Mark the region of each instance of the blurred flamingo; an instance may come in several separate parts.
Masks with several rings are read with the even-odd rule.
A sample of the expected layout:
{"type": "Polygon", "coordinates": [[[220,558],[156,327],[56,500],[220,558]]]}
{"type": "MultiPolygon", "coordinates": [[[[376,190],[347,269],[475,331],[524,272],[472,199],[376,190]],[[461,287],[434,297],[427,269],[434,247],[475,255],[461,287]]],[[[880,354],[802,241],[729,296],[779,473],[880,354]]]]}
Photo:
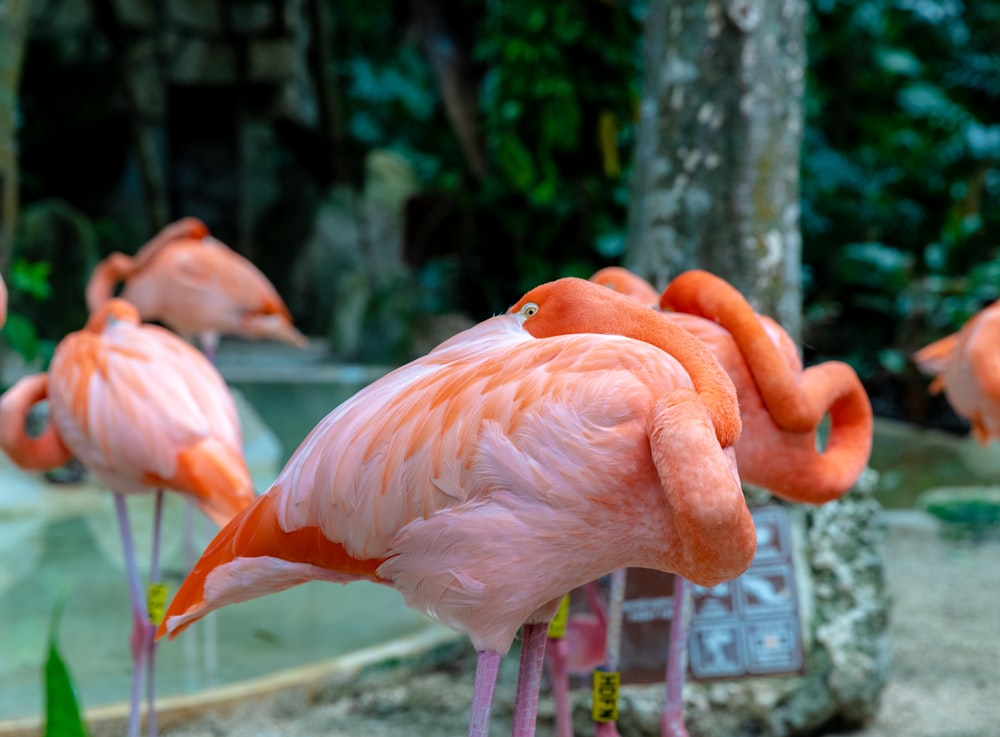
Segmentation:
{"type": "Polygon", "coordinates": [[[660,294],[649,282],[623,267],[611,266],[599,270],[590,277],[589,281],[611,289],[619,293],[632,298],[645,306],[657,307],[660,299],[660,294]]]}
{"type": "Polygon", "coordinates": [[[913,354],[914,361],[923,372],[936,376],[928,388],[931,393],[943,392],[956,413],[970,421],[973,436],[984,446],[991,438],[1000,437],[1000,363],[997,359],[996,346],[1000,337],[1000,300],[986,307],[971,317],[959,331],[933,342],[913,354]]]}
{"type": "MultiPolygon", "coordinates": [[[[842,496],[856,481],[869,461],[873,432],[872,411],[868,397],[855,372],[846,364],[833,361],[803,369],[796,345],[776,321],[755,312],[740,292],[721,278],[696,269],[676,276],[656,302],[670,319],[700,339],[729,374],[736,388],[744,430],[735,447],[741,480],[765,488],[789,502],[821,504],[842,496]],[[817,448],[819,423],[829,414],[830,429],[824,451],[817,448]]],[[[689,583],[676,576],[667,669],[669,673],[662,728],[664,737],[686,737],[682,709],[682,692],[686,655],[686,620],[689,615],[689,583]]],[[[591,279],[647,304],[653,287],[639,276],[618,266],[598,271],[591,279]]],[[[572,734],[568,700],[556,699],[557,735],[564,737],[572,734]]],[[[618,734],[612,725],[599,725],[597,733],[606,737],[618,734]]],[[[605,650],[602,643],[591,643],[586,650],[592,655],[605,650]]],[[[608,618],[613,622],[621,617],[620,610],[612,606],[608,618]]],[[[571,632],[575,625],[572,617],[567,628],[571,632]]],[[[600,639],[600,631],[587,630],[600,639]]]]}
{"type": "Polygon", "coordinates": [[[6,321],[8,305],[8,294],[5,282],[1,276],[0,278],[0,328],[2,328],[6,321]]]}
{"type": "Polygon", "coordinates": [[[168,225],[132,257],[120,252],[112,253],[95,267],[86,289],[87,306],[92,311],[112,298],[117,283],[124,281],[121,297],[134,305],[144,321],[160,321],[185,338],[198,338],[206,354],[213,358],[220,334],[256,339],[273,339],[303,348],[309,342],[293,325],[289,311],[271,283],[250,261],[210,236],[205,223],[189,216],[168,225]]]}
{"type": "Polygon", "coordinates": [[[162,489],[171,489],[189,497],[220,527],[254,500],[251,478],[241,452],[241,432],[234,402],[220,375],[201,353],[173,333],[157,326],[141,325],[135,306],[114,298],[91,315],[84,329],[67,335],[56,348],[47,374],[37,374],[21,379],[0,398],[0,446],[19,467],[31,470],[49,470],[75,456],[113,491],[122,538],[133,616],[132,648],[133,672],[128,733],[132,737],[139,733],[142,668],[146,665],[149,734],[156,734],[154,703],[154,629],[143,601],[141,581],[135,559],[124,495],[157,490],[150,580],[155,583],[159,577],[158,552],[162,489]],[[33,404],[48,399],[49,421],[41,436],[29,437],[25,432],[25,420],[33,404]]]}
{"type": "Polygon", "coordinates": [[[739,414],[731,381],[699,342],[654,311],[581,279],[564,279],[534,288],[505,314],[484,321],[370,385],[330,413],[303,442],[269,490],[218,534],[178,591],[157,634],[175,634],[211,610],[317,579],[343,583],[366,578],[398,589],[410,605],[469,635],[478,653],[469,735],[486,736],[499,663],[524,624],[513,732],[518,737],[533,734],[547,625],[564,594],[615,569],[633,565],[674,572],[709,585],[738,576],[750,563],[757,542],[740,486],[731,445],[739,435],[739,414]]]}

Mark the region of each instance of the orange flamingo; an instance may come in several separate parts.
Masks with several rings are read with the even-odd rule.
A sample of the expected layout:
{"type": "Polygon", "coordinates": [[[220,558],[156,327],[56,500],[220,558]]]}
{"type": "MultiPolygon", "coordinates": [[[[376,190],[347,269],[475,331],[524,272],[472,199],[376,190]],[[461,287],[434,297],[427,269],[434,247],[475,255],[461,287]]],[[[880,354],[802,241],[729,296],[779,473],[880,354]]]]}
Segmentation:
{"type": "Polygon", "coordinates": [[[532,289],[506,314],[488,319],[368,386],[329,414],[302,443],[269,490],[218,534],[177,593],[157,634],[176,633],[211,610],[315,579],[344,583],[366,578],[401,590],[408,604],[468,633],[478,653],[469,735],[486,736],[499,663],[523,623],[524,631],[514,719],[516,737],[534,734],[539,679],[548,623],[565,593],[620,567],[639,566],[678,572],[700,583],[716,583],[738,576],[751,562],[757,539],[742,493],[731,448],[741,427],[732,383],[700,342],[656,312],[581,279],[564,279],[532,289]]]}
{"type": "MultiPolygon", "coordinates": [[[[701,339],[731,377],[737,390],[744,431],[735,447],[741,479],[769,490],[790,502],[821,504],[844,495],[867,465],[871,450],[873,425],[871,405],[860,381],[851,367],[839,362],[827,362],[804,370],[794,342],[776,321],[755,312],[738,291],[722,279],[704,271],[694,270],[677,275],[657,301],[671,320],[701,339]],[[824,451],[817,447],[817,432],[821,421],[828,413],[832,424],[824,451]]],[[[674,611],[671,628],[666,701],[662,729],[664,736],[686,737],[682,711],[682,690],[686,636],[687,582],[678,577],[675,582],[674,611]]],[[[647,304],[652,285],[626,269],[611,266],[590,278],[647,304]]],[[[557,705],[557,729],[561,737],[570,734],[568,701],[557,705]]],[[[614,726],[600,726],[597,733],[615,736],[614,726]]],[[[613,606],[609,619],[621,617],[613,606]]]]}
{"type": "Polygon", "coordinates": [[[309,341],[293,326],[289,311],[271,283],[250,261],[210,236],[207,227],[199,219],[188,217],[168,225],[132,257],[119,252],[110,254],[95,267],[86,289],[87,306],[92,311],[112,298],[117,283],[125,281],[121,297],[136,306],[143,320],[158,320],[186,338],[198,337],[206,354],[212,357],[220,335],[234,335],[246,338],[279,340],[303,348],[309,341]]]}
{"type": "Polygon", "coordinates": [[[1000,336],[1000,300],[986,307],[971,317],[958,332],[937,340],[914,353],[912,358],[921,370],[935,377],[929,387],[931,393],[943,392],[956,413],[970,421],[973,436],[984,446],[991,438],[1000,437],[1000,364],[997,360],[995,347],[1000,336]]]}
{"type": "Polygon", "coordinates": [[[23,377],[0,398],[0,446],[18,466],[31,470],[49,470],[76,456],[113,491],[123,543],[133,616],[132,650],[133,673],[128,734],[133,737],[139,732],[142,667],[146,665],[149,733],[156,734],[153,681],[155,646],[134,555],[124,495],[157,490],[150,581],[159,581],[158,546],[163,488],[186,494],[220,526],[250,504],[255,496],[241,448],[241,432],[234,401],[221,377],[208,360],[185,341],[161,327],[140,324],[135,306],[114,298],[92,314],[83,330],[67,335],[57,346],[48,373],[23,377]],[[41,435],[32,439],[24,431],[25,418],[35,403],[48,399],[50,421],[41,435]]]}

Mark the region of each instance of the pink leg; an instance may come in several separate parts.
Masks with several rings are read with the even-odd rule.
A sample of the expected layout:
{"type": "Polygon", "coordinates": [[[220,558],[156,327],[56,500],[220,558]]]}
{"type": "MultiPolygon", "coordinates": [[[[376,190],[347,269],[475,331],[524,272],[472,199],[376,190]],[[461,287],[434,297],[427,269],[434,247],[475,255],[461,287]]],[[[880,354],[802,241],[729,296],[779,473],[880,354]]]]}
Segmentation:
{"type": "Polygon", "coordinates": [[[566,652],[568,645],[564,637],[548,640],[546,650],[555,709],[556,737],[573,737],[572,716],[569,698],[569,677],[567,665],[568,656],[566,652]]]}
{"type": "Polygon", "coordinates": [[[489,725],[494,694],[498,676],[501,659],[501,655],[497,652],[480,650],[477,654],[477,665],[468,737],[488,737],[489,725]]]}
{"type": "Polygon", "coordinates": [[[515,698],[513,727],[512,731],[513,737],[534,737],[535,733],[541,673],[543,668],[548,626],[547,622],[523,625],[520,667],[515,698]]]}
{"type": "MultiPolygon", "coordinates": [[[[148,636],[146,640],[147,696],[147,732],[150,737],[156,737],[157,731],[155,704],[155,664],[156,642],[154,638],[155,628],[147,619],[148,636]]],[[[160,565],[159,558],[160,540],[164,494],[163,490],[157,490],[155,498],[153,536],[150,572],[150,583],[160,583],[160,565]]]]}
{"type": "Polygon", "coordinates": [[[140,712],[142,668],[146,655],[146,643],[153,631],[149,624],[143,599],[141,581],[136,563],[132,538],[124,495],[115,492],[114,499],[124,551],[124,561],[131,602],[133,618],[133,630],[130,640],[133,662],[133,668],[127,737],[138,737],[140,730],[140,712]]]}
{"type": "Polygon", "coordinates": [[[687,656],[688,621],[691,615],[691,590],[690,583],[680,576],[675,574],[674,582],[673,605],[666,673],[666,694],[661,726],[662,737],[688,737],[683,715],[683,688],[686,676],[687,656]]]}
{"type": "Polygon", "coordinates": [[[612,721],[613,722],[599,723],[595,723],[595,736],[598,737],[621,737],[620,736],[617,730],[616,722],[612,721]]]}
{"type": "MultiPolygon", "coordinates": [[[[620,663],[620,648],[625,589],[627,578],[627,569],[620,569],[613,572],[611,576],[607,617],[608,629],[606,652],[606,670],[612,672],[618,671],[620,663]]],[[[620,737],[615,722],[595,722],[595,737],[620,737]]]]}

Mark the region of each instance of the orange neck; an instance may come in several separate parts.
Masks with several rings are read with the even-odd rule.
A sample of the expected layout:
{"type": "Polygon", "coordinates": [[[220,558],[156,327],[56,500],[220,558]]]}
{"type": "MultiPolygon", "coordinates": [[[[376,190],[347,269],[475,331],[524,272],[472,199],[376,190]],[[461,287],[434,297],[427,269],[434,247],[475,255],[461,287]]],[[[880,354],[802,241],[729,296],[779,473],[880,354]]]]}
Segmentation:
{"type": "Polygon", "coordinates": [[[707,272],[695,270],[678,275],[668,286],[661,297],[660,304],[661,308],[700,316],[719,324],[731,334],[748,366],[769,414],[781,428],[791,431],[808,431],[816,428],[827,408],[810,401],[803,395],[799,374],[791,370],[762,325],[759,317],[740,292],[722,279],[707,272]]]}
{"type": "Polygon", "coordinates": [[[522,305],[537,298],[543,306],[538,315],[525,319],[524,328],[535,337],[549,337],[562,334],[587,333],[618,335],[643,341],[657,347],[671,355],[680,363],[689,375],[696,391],[710,411],[718,440],[723,447],[731,446],[740,435],[741,423],[735,391],[732,381],[701,341],[657,311],[608,289],[583,280],[566,278],[555,281],[529,292],[511,311],[515,311],[522,305]],[[547,293],[558,293],[558,300],[547,299],[547,293]]]}
{"type": "Polygon", "coordinates": [[[49,421],[44,431],[34,439],[26,434],[25,423],[28,413],[35,404],[47,398],[48,376],[44,373],[24,377],[0,397],[0,446],[19,467],[28,470],[50,470],[64,465],[73,456],[61,440],[53,424],[49,421]]]}

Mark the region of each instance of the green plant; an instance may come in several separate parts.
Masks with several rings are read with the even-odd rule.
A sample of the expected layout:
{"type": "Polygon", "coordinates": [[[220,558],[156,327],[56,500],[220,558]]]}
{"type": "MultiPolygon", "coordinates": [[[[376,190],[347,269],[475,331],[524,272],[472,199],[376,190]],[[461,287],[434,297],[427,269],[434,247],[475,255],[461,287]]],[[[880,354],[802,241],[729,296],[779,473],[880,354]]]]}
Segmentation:
{"type": "Polygon", "coordinates": [[[959,327],[976,309],[1000,296],[1000,82],[1000,58],[994,43],[1000,28],[1000,2],[962,3],[951,0],[913,1],[813,0],[809,45],[809,82],[806,101],[807,121],[802,170],[802,202],[807,313],[807,342],[816,357],[846,357],[868,378],[878,373],[900,376],[910,371],[907,354],[913,349],[959,327]]]}
{"type": "Polygon", "coordinates": [[[8,314],[7,321],[2,330],[2,334],[8,346],[30,362],[38,359],[46,366],[55,348],[54,341],[40,337],[38,330],[31,320],[16,308],[27,301],[43,301],[49,299],[52,291],[49,280],[52,266],[47,262],[29,262],[18,256],[11,265],[9,275],[9,286],[11,302],[14,307],[8,314]]]}
{"type": "Polygon", "coordinates": [[[87,729],[82,717],[74,684],[68,668],[59,651],[57,632],[63,609],[64,599],[60,599],[55,606],[51,617],[48,641],[48,649],[44,673],[45,711],[44,737],[87,737],[87,729]]]}

